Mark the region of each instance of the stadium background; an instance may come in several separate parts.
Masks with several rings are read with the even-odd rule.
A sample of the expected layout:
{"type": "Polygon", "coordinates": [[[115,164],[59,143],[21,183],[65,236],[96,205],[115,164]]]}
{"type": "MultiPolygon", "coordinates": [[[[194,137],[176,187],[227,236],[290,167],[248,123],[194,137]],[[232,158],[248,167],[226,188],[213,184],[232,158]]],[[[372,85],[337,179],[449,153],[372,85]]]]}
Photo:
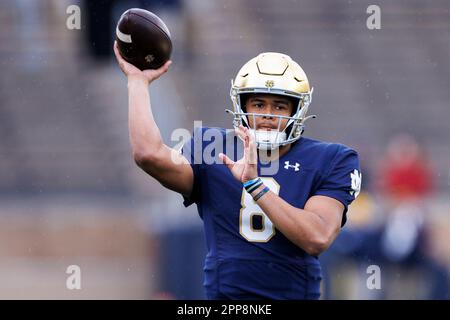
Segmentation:
{"type": "Polygon", "coordinates": [[[87,1],[65,0],[7,0],[0,3],[0,298],[5,299],[184,299],[202,298],[202,261],[205,250],[201,225],[195,207],[184,209],[179,195],[166,190],[138,169],[133,162],[128,141],[126,81],[111,54],[115,23],[122,12],[131,7],[146,7],[161,16],[171,31],[174,43],[173,64],[169,73],[151,86],[153,111],[166,143],[174,145],[169,138],[175,128],[192,129],[194,120],[202,120],[204,125],[230,127],[231,120],[223,110],[231,105],[228,96],[230,81],[242,64],[260,52],[275,51],[287,53],[302,65],[315,89],[311,111],[319,117],[309,122],[306,131],[307,136],[346,144],[359,150],[363,172],[363,193],[350,210],[348,223],[334,245],[321,258],[324,264],[323,299],[448,299],[450,260],[450,125],[450,5],[447,0],[343,1],[286,0],[282,1],[257,0],[87,1]],[[419,145],[418,159],[431,168],[424,185],[417,186],[415,180],[400,180],[401,188],[409,189],[412,197],[392,196],[385,185],[379,183],[391,164],[392,157],[406,161],[419,145]],[[381,30],[368,30],[366,8],[373,3],[381,7],[381,30]],[[66,8],[73,4],[81,6],[81,30],[68,30],[66,8]],[[78,265],[81,269],[82,290],[67,290],[68,265],[78,265]],[[369,290],[367,267],[379,265],[381,273],[381,289],[369,290]]]}

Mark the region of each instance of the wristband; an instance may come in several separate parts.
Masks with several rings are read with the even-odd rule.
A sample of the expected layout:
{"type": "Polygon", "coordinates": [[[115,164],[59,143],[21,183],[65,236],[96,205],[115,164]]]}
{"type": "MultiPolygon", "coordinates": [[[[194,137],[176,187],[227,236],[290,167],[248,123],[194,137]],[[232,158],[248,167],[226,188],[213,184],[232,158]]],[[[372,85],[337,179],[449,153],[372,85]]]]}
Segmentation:
{"type": "Polygon", "coordinates": [[[266,193],[270,190],[266,185],[264,188],[264,189],[259,192],[253,199],[255,202],[258,200],[266,193]]]}
{"type": "Polygon", "coordinates": [[[244,188],[246,188],[256,182],[261,178],[257,177],[253,179],[245,182],[243,184],[244,188]]]}
{"type": "Polygon", "coordinates": [[[256,189],[258,187],[263,184],[262,180],[258,177],[256,178],[251,180],[244,183],[243,185],[245,189],[248,193],[250,193],[256,189]]]}
{"type": "Polygon", "coordinates": [[[261,179],[258,180],[258,181],[250,186],[245,188],[248,193],[251,193],[252,192],[262,185],[263,185],[263,183],[261,179]]]}

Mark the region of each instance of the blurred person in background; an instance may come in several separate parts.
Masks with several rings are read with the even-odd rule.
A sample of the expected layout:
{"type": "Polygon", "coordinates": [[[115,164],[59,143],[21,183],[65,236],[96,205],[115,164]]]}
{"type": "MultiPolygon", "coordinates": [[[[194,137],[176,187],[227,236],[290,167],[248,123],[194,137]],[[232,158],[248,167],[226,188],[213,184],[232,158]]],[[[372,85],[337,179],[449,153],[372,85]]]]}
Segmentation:
{"type": "Polygon", "coordinates": [[[430,240],[431,227],[428,223],[427,201],[433,193],[433,173],[425,153],[414,138],[407,134],[400,134],[393,137],[388,143],[384,156],[380,158],[380,164],[374,180],[370,178],[370,170],[365,169],[365,187],[349,209],[348,214],[352,217],[347,228],[342,231],[330,250],[321,256],[325,277],[325,298],[342,297],[364,299],[394,299],[398,298],[431,299],[449,299],[449,283],[448,272],[442,263],[433,258],[430,240]],[[366,270],[369,265],[375,265],[380,267],[382,278],[381,290],[368,290],[366,282],[368,277],[366,270]]]}
{"type": "Polygon", "coordinates": [[[386,201],[387,209],[387,220],[381,243],[382,249],[386,257],[393,261],[407,261],[417,253],[424,230],[424,221],[426,208],[425,201],[432,191],[432,173],[427,161],[425,154],[413,137],[406,134],[400,134],[392,138],[387,147],[386,154],[381,160],[381,165],[379,170],[378,189],[386,201]]]}
{"type": "Polygon", "coordinates": [[[379,168],[377,186],[384,203],[385,220],[379,237],[379,255],[382,261],[389,266],[400,267],[404,271],[413,268],[423,277],[418,278],[431,287],[423,292],[417,292],[417,298],[445,299],[449,297],[448,290],[448,275],[446,269],[430,256],[428,238],[427,234],[430,230],[427,224],[427,202],[433,191],[433,173],[431,169],[425,152],[411,135],[404,133],[394,136],[389,142],[379,168]]]}

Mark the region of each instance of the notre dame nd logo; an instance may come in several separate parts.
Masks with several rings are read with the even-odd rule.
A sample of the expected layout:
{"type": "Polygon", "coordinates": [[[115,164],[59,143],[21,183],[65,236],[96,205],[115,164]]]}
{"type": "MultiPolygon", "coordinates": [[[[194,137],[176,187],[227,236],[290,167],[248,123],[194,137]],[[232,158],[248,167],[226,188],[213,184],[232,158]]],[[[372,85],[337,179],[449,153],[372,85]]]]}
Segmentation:
{"type": "Polygon", "coordinates": [[[148,63],[150,63],[154,60],[154,56],[151,54],[147,54],[149,55],[145,56],[145,61],[148,63]]]}
{"type": "Polygon", "coordinates": [[[268,88],[270,88],[274,87],[274,81],[272,80],[268,80],[265,82],[265,86],[268,88]]]}
{"type": "Polygon", "coordinates": [[[350,194],[354,196],[355,200],[358,195],[359,195],[361,188],[362,177],[361,173],[357,170],[355,169],[351,174],[350,172],[351,181],[351,185],[352,191],[350,191],[350,194]]]}

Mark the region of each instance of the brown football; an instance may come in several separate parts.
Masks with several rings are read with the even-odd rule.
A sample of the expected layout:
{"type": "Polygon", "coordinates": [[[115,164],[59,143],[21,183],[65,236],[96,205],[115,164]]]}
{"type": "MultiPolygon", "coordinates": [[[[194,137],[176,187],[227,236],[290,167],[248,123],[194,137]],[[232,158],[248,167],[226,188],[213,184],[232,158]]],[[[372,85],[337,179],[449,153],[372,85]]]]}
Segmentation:
{"type": "Polygon", "coordinates": [[[149,69],[156,69],[162,66],[170,58],[172,50],[172,43],[170,33],[166,25],[158,16],[151,12],[143,9],[133,8],[124,12],[121,16],[117,24],[116,31],[116,38],[118,45],[119,52],[124,59],[142,70],[149,69]]]}

